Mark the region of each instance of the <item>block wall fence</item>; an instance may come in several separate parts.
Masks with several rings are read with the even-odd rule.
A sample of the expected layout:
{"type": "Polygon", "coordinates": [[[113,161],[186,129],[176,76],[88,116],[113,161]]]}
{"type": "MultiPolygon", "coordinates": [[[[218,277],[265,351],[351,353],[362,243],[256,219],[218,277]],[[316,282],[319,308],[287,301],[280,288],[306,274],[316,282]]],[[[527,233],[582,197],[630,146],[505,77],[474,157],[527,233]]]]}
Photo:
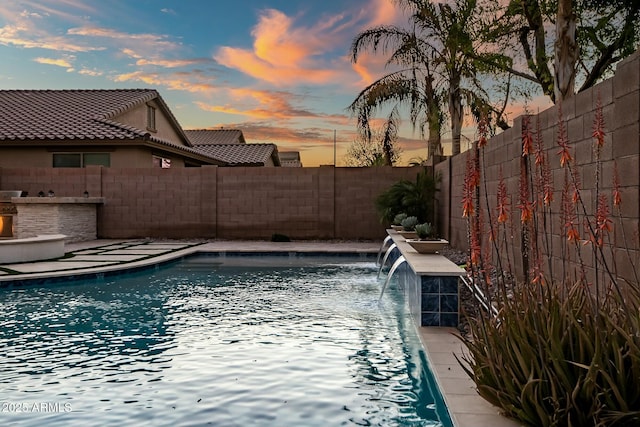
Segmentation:
{"type": "Polygon", "coordinates": [[[54,191],[56,197],[81,197],[85,190],[93,197],[104,197],[106,203],[98,208],[98,238],[211,238],[234,239],[270,239],[274,233],[281,233],[295,239],[382,239],[386,236],[385,226],[380,223],[374,207],[374,199],[395,182],[404,179],[414,181],[421,168],[394,168],[388,167],[366,168],[336,168],[329,166],[314,168],[238,168],[216,167],[155,169],[147,168],[108,168],[93,166],[82,169],[64,168],[0,168],[0,189],[28,190],[29,196],[36,196],[40,192],[54,191]]]}
{"type": "MultiPolygon", "coordinates": [[[[640,51],[619,63],[613,77],[586,91],[579,93],[562,103],[530,117],[530,127],[535,136],[538,126],[544,142],[544,149],[548,155],[554,190],[550,224],[552,232],[551,256],[555,272],[562,268],[563,262],[573,263],[574,271],[578,261],[574,258],[565,261],[560,257],[566,238],[564,223],[560,215],[565,171],[560,165],[557,141],[560,108],[581,183],[581,194],[590,214],[595,214],[596,194],[596,160],[593,133],[597,100],[600,99],[603,111],[606,135],[605,144],[601,152],[601,194],[606,195],[610,206],[613,183],[614,160],[619,171],[622,199],[620,221],[612,208],[613,231],[611,244],[605,246],[605,254],[610,260],[615,258],[616,273],[628,280],[633,280],[632,265],[640,266],[638,246],[640,199],[640,51]],[[631,248],[631,263],[624,248],[631,248]],[[628,240],[625,247],[623,236],[628,240]]],[[[488,221],[496,218],[497,188],[501,172],[507,187],[510,203],[512,235],[509,242],[511,259],[515,262],[516,273],[522,277],[522,246],[519,201],[519,181],[523,166],[522,145],[523,117],[515,120],[512,128],[491,138],[483,149],[460,154],[436,165],[434,170],[442,176],[438,205],[440,229],[453,246],[462,249],[468,248],[466,219],[462,217],[462,192],[467,158],[469,153],[479,153],[482,173],[480,198],[485,227],[484,239],[488,238],[488,221]],[[485,201],[485,193],[488,200],[489,210],[485,201]]],[[[591,245],[582,245],[582,256],[590,275],[594,264],[591,245]]],[[[582,236],[586,235],[580,222],[579,229],[582,236]]]]}

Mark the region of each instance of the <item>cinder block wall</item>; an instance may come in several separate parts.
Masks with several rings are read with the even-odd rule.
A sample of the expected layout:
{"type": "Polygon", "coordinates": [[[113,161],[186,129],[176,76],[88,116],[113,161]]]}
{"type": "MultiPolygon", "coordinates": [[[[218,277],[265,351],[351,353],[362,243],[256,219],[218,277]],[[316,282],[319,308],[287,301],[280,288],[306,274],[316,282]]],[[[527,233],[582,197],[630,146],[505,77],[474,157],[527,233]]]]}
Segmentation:
{"type": "MultiPolygon", "coordinates": [[[[566,241],[566,231],[560,213],[565,170],[560,167],[557,142],[560,107],[581,183],[581,194],[591,216],[596,210],[596,157],[594,149],[593,128],[597,99],[601,101],[605,124],[606,139],[601,154],[600,194],[604,194],[611,205],[614,161],[619,171],[622,197],[621,218],[612,214],[614,228],[611,244],[605,247],[606,256],[615,261],[617,275],[633,281],[632,264],[640,265],[638,247],[640,194],[640,50],[630,57],[618,64],[614,77],[551,108],[531,117],[531,128],[535,132],[538,125],[544,142],[544,148],[549,157],[554,188],[554,200],[551,206],[549,221],[552,232],[550,256],[554,270],[575,268],[578,262],[577,257],[562,259],[562,248],[566,241]],[[627,245],[631,250],[631,263],[627,254],[623,236],[627,239],[627,245]]],[[[523,167],[522,146],[523,117],[515,119],[513,128],[492,138],[480,152],[481,166],[484,174],[480,197],[486,231],[491,220],[495,221],[496,195],[501,172],[508,190],[512,222],[508,255],[514,263],[518,274],[522,277],[522,249],[519,201],[519,179],[523,167]]],[[[438,209],[445,223],[445,235],[455,247],[468,249],[466,221],[462,217],[462,193],[468,153],[463,153],[435,166],[435,170],[443,175],[441,197],[438,209]]],[[[594,263],[591,245],[583,245],[582,258],[587,267],[587,273],[592,276],[594,263]]],[[[587,236],[579,223],[582,236],[587,236]]]]}
{"type": "Polygon", "coordinates": [[[104,168],[95,166],[84,169],[51,169],[5,168],[0,170],[0,188],[28,191],[30,196],[35,196],[40,191],[54,190],[56,196],[81,196],[86,189],[92,197],[105,197],[105,203],[98,208],[98,236],[104,238],[137,238],[141,237],[180,238],[268,239],[277,232],[295,239],[382,239],[385,235],[385,226],[379,222],[374,206],[374,199],[393,183],[402,179],[414,180],[420,168],[335,168],[331,166],[315,168],[220,168],[216,167],[156,169],[148,168],[104,168]]]}

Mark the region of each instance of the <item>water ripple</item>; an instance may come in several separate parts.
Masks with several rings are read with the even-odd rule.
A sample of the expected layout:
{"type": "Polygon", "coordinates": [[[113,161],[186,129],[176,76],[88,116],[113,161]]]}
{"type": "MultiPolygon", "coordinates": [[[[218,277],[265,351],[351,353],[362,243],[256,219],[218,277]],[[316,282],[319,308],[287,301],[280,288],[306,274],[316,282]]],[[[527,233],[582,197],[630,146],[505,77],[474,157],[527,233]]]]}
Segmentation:
{"type": "Polygon", "coordinates": [[[400,297],[389,292],[391,311],[378,305],[379,284],[375,279],[376,270],[372,263],[324,262],[302,267],[291,260],[279,260],[286,265],[270,267],[262,259],[254,263],[260,267],[227,267],[211,258],[195,258],[152,272],[111,280],[0,291],[0,345],[4,350],[0,357],[0,399],[15,402],[70,402],[71,412],[28,414],[11,414],[10,423],[17,426],[98,424],[105,425],[200,425],[208,423],[223,426],[328,426],[337,425],[390,426],[437,426],[442,425],[429,390],[423,390],[422,363],[416,356],[417,343],[406,343],[411,331],[400,297]]]}

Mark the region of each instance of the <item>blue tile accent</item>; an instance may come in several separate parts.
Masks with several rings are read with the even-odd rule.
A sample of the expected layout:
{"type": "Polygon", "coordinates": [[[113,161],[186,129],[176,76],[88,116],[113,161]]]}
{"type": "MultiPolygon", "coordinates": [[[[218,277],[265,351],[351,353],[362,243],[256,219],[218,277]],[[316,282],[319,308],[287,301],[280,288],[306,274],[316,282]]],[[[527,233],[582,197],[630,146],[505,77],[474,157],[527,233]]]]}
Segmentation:
{"type": "Polygon", "coordinates": [[[439,295],[435,294],[422,294],[421,300],[422,304],[421,311],[424,312],[436,312],[440,311],[440,299],[439,295]]]}
{"type": "Polygon", "coordinates": [[[457,327],[458,325],[458,313],[444,313],[440,314],[440,325],[438,326],[449,327],[457,327]]]}
{"type": "Polygon", "coordinates": [[[444,294],[458,294],[458,277],[454,276],[445,276],[440,278],[441,282],[440,292],[444,294]]]}
{"type": "Polygon", "coordinates": [[[441,326],[440,323],[440,316],[442,316],[438,313],[433,313],[429,312],[427,313],[423,312],[421,318],[421,326],[441,326]]]}
{"type": "Polygon", "coordinates": [[[458,313],[458,308],[459,298],[457,294],[440,294],[440,313],[458,313]]]}
{"type": "Polygon", "coordinates": [[[440,277],[432,276],[421,276],[422,288],[422,294],[436,294],[440,293],[440,277]]]}

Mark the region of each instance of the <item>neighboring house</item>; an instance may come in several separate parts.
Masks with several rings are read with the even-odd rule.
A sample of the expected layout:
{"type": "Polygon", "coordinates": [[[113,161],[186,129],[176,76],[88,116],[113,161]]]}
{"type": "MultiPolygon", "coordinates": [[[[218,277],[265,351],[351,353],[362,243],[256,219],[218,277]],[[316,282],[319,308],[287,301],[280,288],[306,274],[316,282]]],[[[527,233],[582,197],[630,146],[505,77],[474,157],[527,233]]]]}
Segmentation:
{"type": "Polygon", "coordinates": [[[281,166],[281,163],[276,144],[247,144],[241,131],[236,129],[200,129],[198,130],[186,130],[185,133],[193,145],[195,149],[207,155],[211,156],[224,162],[229,166],[281,166]]]}
{"type": "MultiPolygon", "coordinates": [[[[82,167],[90,165],[113,167],[194,167],[205,165],[234,166],[251,166],[280,165],[276,146],[272,144],[246,144],[241,132],[236,130],[224,130],[227,143],[212,149],[207,141],[201,141],[194,133],[192,142],[158,92],[152,89],[117,89],[113,90],[0,90],[0,167],[24,166],[29,167],[82,167]]],[[[202,135],[211,135],[206,130],[202,135]]]]}
{"type": "Polygon", "coordinates": [[[233,129],[217,128],[219,129],[203,129],[185,130],[185,133],[191,142],[195,145],[226,144],[244,144],[247,143],[241,130],[233,129]]]}
{"type": "Polygon", "coordinates": [[[303,167],[301,160],[299,151],[288,151],[286,152],[280,152],[279,154],[281,166],[286,167],[303,167]]]}

